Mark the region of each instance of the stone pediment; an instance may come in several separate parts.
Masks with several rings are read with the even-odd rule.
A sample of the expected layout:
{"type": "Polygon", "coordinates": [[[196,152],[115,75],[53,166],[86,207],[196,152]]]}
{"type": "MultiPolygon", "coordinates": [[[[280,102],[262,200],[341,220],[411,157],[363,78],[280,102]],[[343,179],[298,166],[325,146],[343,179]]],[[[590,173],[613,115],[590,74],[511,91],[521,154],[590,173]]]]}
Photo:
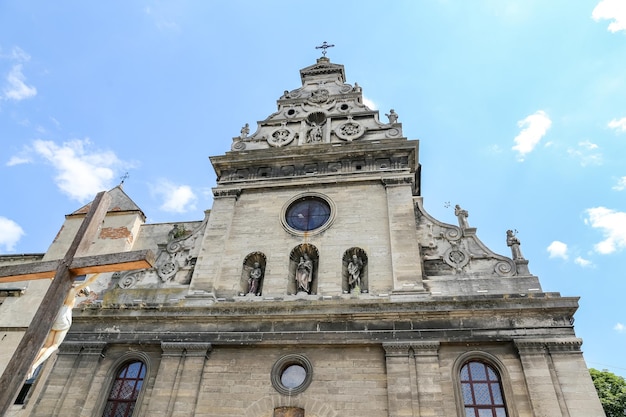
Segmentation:
{"type": "Polygon", "coordinates": [[[457,206],[457,215],[459,219],[459,226],[444,223],[430,216],[424,209],[421,197],[415,197],[415,209],[424,274],[425,284],[433,294],[449,295],[479,293],[518,293],[541,292],[538,279],[528,272],[528,261],[521,256],[518,241],[516,248],[512,248],[514,258],[497,254],[488,248],[476,235],[476,228],[469,227],[466,218],[468,213],[457,206]]]}
{"type": "Polygon", "coordinates": [[[343,65],[333,64],[326,58],[319,58],[317,63],[301,70],[302,86],[292,90],[285,90],[282,96],[277,100],[278,110],[262,121],[257,122],[256,132],[252,132],[249,123],[243,126],[239,136],[233,138],[231,150],[236,152],[263,149],[273,149],[279,153],[281,148],[301,146],[311,146],[323,144],[402,138],[402,126],[398,121],[398,116],[393,109],[386,115],[388,119],[387,123],[379,121],[379,111],[368,108],[364,103],[362,89],[357,83],[351,84],[345,82],[345,73],[343,65]]]}

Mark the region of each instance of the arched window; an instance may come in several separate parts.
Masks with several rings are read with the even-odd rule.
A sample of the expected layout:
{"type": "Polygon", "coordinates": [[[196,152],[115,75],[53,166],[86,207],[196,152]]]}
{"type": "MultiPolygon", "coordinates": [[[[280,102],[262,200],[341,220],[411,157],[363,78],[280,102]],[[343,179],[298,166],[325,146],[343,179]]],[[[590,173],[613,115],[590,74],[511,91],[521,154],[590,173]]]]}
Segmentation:
{"type": "Polygon", "coordinates": [[[460,371],[460,379],[465,413],[465,417],[508,417],[505,405],[501,381],[497,371],[491,366],[486,363],[479,361],[468,361],[462,367],[460,371]]]}
{"type": "Polygon", "coordinates": [[[104,410],[103,417],[131,417],[138,397],[141,390],[146,372],[146,365],[141,361],[134,361],[128,363],[117,373],[116,378],[110,391],[104,410]]]}

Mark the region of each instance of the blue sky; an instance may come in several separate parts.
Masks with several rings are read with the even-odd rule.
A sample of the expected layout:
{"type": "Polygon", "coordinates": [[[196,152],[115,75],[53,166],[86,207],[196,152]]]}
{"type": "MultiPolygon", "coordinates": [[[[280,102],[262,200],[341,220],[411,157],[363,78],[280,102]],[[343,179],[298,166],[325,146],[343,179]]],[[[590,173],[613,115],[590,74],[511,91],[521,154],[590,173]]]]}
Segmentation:
{"type": "Polygon", "coordinates": [[[224,154],[245,122],[253,126],[277,109],[275,101],[286,91],[300,86],[299,71],[321,55],[314,47],[325,41],[337,45],[327,53],[332,62],[345,65],[348,83],[358,82],[371,106],[385,113],[394,107],[408,139],[419,139],[425,209],[442,221],[457,223],[452,210],[456,203],[469,211],[469,223],[492,250],[509,256],[504,231],[515,229],[532,273],[539,276],[544,290],[582,298],[575,322],[589,366],[626,375],[626,272],[626,0],[510,0],[437,0],[380,2],[362,1],[175,1],[43,2],[8,0],[0,3],[0,170],[3,192],[0,202],[0,254],[45,252],[67,215],[92,199],[98,191],[114,187],[128,171],[124,189],[153,222],[199,220],[212,204],[211,189],[216,180],[207,156],[224,154]]]}

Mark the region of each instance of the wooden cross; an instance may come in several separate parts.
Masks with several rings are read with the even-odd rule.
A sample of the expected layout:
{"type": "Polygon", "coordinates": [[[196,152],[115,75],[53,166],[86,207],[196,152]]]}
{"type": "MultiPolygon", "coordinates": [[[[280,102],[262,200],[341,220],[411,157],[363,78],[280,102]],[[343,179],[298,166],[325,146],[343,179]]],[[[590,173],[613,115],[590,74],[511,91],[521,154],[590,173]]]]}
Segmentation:
{"type": "Polygon", "coordinates": [[[58,260],[0,267],[0,283],[50,278],[54,277],[32,321],[0,379],[0,416],[4,415],[15,400],[26,378],[30,367],[42,346],[68,293],[71,288],[76,276],[104,272],[111,272],[149,268],[154,264],[154,254],[148,250],[126,252],[93,256],[75,257],[77,253],[85,252],[97,235],[99,227],[103,221],[110,205],[111,197],[105,192],[100,192],[93,201],[90,208],[63,259],[58,260]]]}

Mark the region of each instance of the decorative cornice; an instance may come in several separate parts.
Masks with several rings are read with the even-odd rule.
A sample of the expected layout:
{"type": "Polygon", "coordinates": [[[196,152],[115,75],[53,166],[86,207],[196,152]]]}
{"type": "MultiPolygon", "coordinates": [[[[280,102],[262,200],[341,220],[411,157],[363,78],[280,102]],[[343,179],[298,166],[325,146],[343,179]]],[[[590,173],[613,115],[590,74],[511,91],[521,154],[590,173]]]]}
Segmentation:
{"type": "Polygon", "coordinates": [[[417,342],[411,342],[410,345],[413,350],[415,356],[437,356],[440,345],[440,341],[419,341],[417,342]]]}
{"type": "Polygon", "coordinates": [[[104,349],[108,344],[105,342],[73,341],[67,341],[62,343],[59,347],[59,354],[62,355],[101,355],[104,349]]]}
{"type": "Polygon", "coordinates": [[[381,345],[384,348],[386,357],[408,357],[411,346],[411,342],[385,342],[381,345]]]}
{"type": "Polygon", "coordinates": [[[211,343],[178,342],[161,342],[162,356],[179,357],[184,353],[188,356],[205,356],[211,351],[212,347],[211,343]]]}

